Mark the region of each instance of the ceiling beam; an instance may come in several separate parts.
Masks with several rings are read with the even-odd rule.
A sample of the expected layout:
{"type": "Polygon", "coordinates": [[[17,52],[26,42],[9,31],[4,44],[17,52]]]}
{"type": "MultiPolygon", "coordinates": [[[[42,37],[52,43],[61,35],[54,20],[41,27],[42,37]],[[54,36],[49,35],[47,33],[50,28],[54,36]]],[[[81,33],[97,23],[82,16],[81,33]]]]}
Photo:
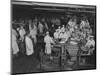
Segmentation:
{"type": "Polygon", "coordinates": [[[70,4],[58,3],[53,3],[41,2],[37,2],[25,1],[12,1],[12,4],[23,5],[29,5],[34,6],[35,5],[42,6],[46,6],[59,7],[64,7],[77,8],[82,8],[95,9],[97,7],[95,6],[83,5],[70,4]]]}

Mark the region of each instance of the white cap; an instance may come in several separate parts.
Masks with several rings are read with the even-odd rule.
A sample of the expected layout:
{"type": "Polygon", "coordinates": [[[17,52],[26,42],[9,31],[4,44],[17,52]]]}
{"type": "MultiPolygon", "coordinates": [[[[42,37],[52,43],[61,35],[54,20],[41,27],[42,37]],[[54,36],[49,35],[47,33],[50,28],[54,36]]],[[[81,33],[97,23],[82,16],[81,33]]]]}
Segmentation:
{"type": "Polygon", "coordinates": [[[49,34],[48,30],[46,33],[47,34],[49,34]]]}

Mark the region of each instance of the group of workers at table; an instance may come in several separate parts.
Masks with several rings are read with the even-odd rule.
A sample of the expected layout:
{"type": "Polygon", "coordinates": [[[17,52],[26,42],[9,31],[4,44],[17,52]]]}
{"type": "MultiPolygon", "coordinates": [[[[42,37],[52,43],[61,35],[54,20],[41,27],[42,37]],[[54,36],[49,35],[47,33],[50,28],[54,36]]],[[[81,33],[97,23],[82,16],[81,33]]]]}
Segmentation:
{"type": "MultiPolygon", "coordinates": [[[[59,45],[57,44],[61,45],[63,44],[67,46],[67,47],[66,48],[68,49],[66,49],[69,54],[70,55],[72,56],[71,60],[74,61],[78,60],[77,59],[77,54],[80,49],[81,53],[81,54],[85,55],[89,55],[93,54],[93,52],[95,49],[95,45],[94,36],[92,34],[92,30],[87,19],[86,21],[82,20],[79,26],[77,25],[75,21],[70,20],[68,23],[68,24],[65,28],[65,25],[59,26],[58,27],[53,34],[53,37],[50,36],[48,31],[46,32],[46,36],[44,37],[44,41],[46,45],[45,46],[45,52],[47,55],[51,55],[52,51],[52,47],[55,45],[59,45]],[[67,48],[69,46],[71,47],[67,48]]],[[[82,59],[83,62],[85,62],[85,59],[82,59]]]]}
{"type": "MultiPolygon", "coordinates": [[[[60,24],[56,30],[55,28],[55,30],[52,37],[50,35],[50,31],[46,31],[44,38],[45,48],[45,54],[50,55],[51,55],[52,51],[52,46],[58,44],[69,44],[73,46],[78,46],[80,50],[81,49],[83,52],[83,54],[86,53],[90,55],[91,54],[93,54],[93,52],[95,49],[95,42],[94,37],[92,33],[92,28],[91,28],[89,23],[88,20],[81,20],[80,24],[77,24],[75,20],[74,22],[72,19],[70,19],[67,24],[68,25],[64,25],[60,26],[60,24]]],[[[25,28],[24,30],[23,26],[20,26],[20,28],[17,28],[17,32],[12,27],[12,46],[13,54],[17,54],[19,52],[19,48],[17,42],[17,38],[16,38],[18,34],[17,33],[18,31],[21,38],[19,39],[22,41],[26,40],[25,41],[26,49],[26,55],[29,55],[27,56],[34,54],[34,46],[32,40],[33,38],[35,44],[37,41],[37,36],[36,38],[37,32],[37,27],[34,23],[33,28],[32,30],[32,28],[30,24],[31,24],[29,21],[29,32],[25,32],[25,28]]],[[[40,21],[38,27],[40,33],[43,33],[43,26],[40,21]]],[[[49,29],[46,23],[45,22],[45,26],[48,30],[49,29]]],[[[69,54],[71,53],[71,49],[68,50],[69,54]]],[[[52,27],[54,26],[53,24],[52,27]]]]}
{"type": "Polygon", "coordinates": [[[81,44],[81,47],[88,48],[84,50],[84,49],[82,50],[86,51],[90,50],[90,52],[88,53],[92,53],[94,49],[95,45],[94,36],[90,34],[92,34],[92,30],[89,25],[89,22],[81,21],[80,28],[79,25],[78,27],[76,23],[69,21],[67,27],[66,27],[63,25],[58,27],[58,29],[56,29],[53,35],[54,35],[54,38],[50,36],[48,31],[46,32],[46,36],[44,38],[44,42],[46,43],[45,48],[46,48],[45,51],[46,49],[46,54],[50,54],[51,52],[51,44],[61,43],[59,44],[64,43],[68,43],[69,42],[71,44],[76,45],[77,44],[81,44]],[[90,47],[91,49],[92,50],[89,49],[90,47]]]}

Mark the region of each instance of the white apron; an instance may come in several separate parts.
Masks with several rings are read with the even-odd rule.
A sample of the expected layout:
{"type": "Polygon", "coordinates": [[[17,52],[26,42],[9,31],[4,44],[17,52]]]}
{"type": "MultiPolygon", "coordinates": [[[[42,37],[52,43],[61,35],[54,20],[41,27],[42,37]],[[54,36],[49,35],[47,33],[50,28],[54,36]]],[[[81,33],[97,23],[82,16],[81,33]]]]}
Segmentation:
{"type": "Polygon", "coordinates": [[[32,38],[34,41],[34,43],[37,43],[37,37],[36,39],[37,31],[36,29],[32,29],[30,32],[30,34],[32,38]]]}
{"type": "Polygon", "coordinates": [[[19,51],[18,45],[16,39],[16,34],[17,34],[15,30],[12,30],[12,48],[13,54],[17,54],[19,51]]]}
{"type": "Polygon", "coordinates": [[[44,42],[46,43],[45,48],[45,53],[47,54],[51,54],[51,43],[54,43],[51,37],[47,35],[44,37],[44,42]]]}
{"type": "Polygon", "coordinates": [[[26,47],[26,55],[32,55],[34,52],[32,40],[31,40],[27,35],[25,39],[26,47]]]}
{"type": "Polygon", "coordinates": [[[51,44],[49,42],[47,45],[46,43],[45,50],[46,55],[47,54],[51,54],[51,44]]]}
{"type": "Polygon", "coordinates": [[[24,29],[20,29],[19,32],[21,39],[22,40],[24,40],[24,36],[26,32],[25,31],[24,29]]]}
{"type": "Polygon", "coordinates": [[[58,32],[54,32],[54,38],[57,39],[59,38],[59,33],[58,32]]]}

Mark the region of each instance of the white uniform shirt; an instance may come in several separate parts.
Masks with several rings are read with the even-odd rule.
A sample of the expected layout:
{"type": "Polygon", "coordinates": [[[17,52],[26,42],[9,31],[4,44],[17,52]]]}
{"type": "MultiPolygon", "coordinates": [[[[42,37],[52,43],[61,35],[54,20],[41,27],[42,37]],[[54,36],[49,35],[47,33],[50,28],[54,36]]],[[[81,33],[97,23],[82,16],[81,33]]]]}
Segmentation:
{"type": "Polygon", "coordinates": [[[65,32],[65,28],[64,26],[61,28],[61,32],[65,32]]]}
{"type": "Polygon", "coordinates": [[[19,32],[21,39],[22,41],[24,38],[25,33],[26,33],[24,29],[20,29],[19,32]]]}
{"type": "Polygon", "coordinates": [[[51,43],[55,43],[54,42],[50,36],[48,35],[47,34],[44,38],[44,42],[46,43],[45,48],[45,53],[47,54],[51,54],[51,43]]]}
{"type": "Polygon", "coordinates": [[[92,38],[92,40],[88,40],[85,46],[89,47],[92,46],[94,47],[95,46],[95,42],[92,38]]]}
{"type": "Polygon", "coordinates": [[[32,37],[32,38],[36,36],[37,35],[37,31],[33,28],[34,29],[30,30],[30,34],[32,37]]]}
{"type": "Polygon", "coordinates": [[[70,32],[63,32],[65,33],[61,33],[60,36],[61,40],[62,38],[61,43],[66,43],[64,42],[68,41],[69,37],[71,36],[70,32]]]}
{"type": "Polygon", "coordinates": [[[28,55],[32,55],[34,52],[32,40],[31,40],[27,35],[25,39],[26,47],[26,54],[28,55]]]}
{"type": "Polygon", "coordinates": [[[85,27],[91,28],[90,27],[88,20],[87,22],[85,21],[81,21],[80,26],[81,29],[85,27]]]}
{"type": "Polygon", "coordinates": [[[54,38],[57,39],[59,38],[59,32],[54,32],[54,38]]]}
{"type": "Polygon", "coordinates": [[[39,22],[38,28],[40,33],[43,33],[43,25],[40,23],[39,22]]]}
{"type": "Polygon", "coordinates": [[[30,34],[32,38],[34,41],[34,43],[37,43],[37,37],[36,39],[37,31],[34,27],[31,31],[30,29],[30,34]]]}
{"type": "Polygon", "coordinates": [[[17,37],[17,33],[13,28],[12,31],[12,48],[13,54],[17,54],[19,52],[19,48],[17,42],[16,35],[17,37]]]}
{"type": "Polygon", "coordinates": [[[69,20],[68,24],[70,27],[74,27],[76,24],[76,22],[70,21],[69,20]]]}
{"type": "Polygon", "coordinates": [[[55,30],[59,33],[61,32],[61,28],[59,28],[55,30]]]}

